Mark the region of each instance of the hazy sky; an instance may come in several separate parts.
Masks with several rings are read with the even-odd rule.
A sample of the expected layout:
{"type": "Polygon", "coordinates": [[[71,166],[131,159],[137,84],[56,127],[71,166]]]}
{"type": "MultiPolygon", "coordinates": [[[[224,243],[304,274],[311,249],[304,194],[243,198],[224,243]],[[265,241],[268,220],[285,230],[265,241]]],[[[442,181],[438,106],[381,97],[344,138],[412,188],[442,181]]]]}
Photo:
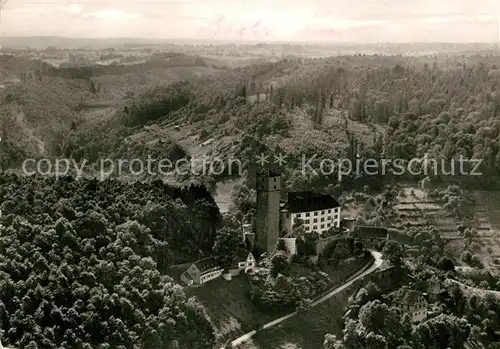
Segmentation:
{"type": "Polygon", "coordinates": [[[318,1],[308,0],[222,0],[216,1],[200,0],[196,1],[190,0],[169,1],[165,0],[123,0],[119,1],[85,0],[76,1],[8,0],[2,11],[2,31],[5,36],[31,35],[42,36],[174,38],[272,40],[318,40],[372,42],[446,41],[459,42],[499,42],[500,0],[411,0],[401,1],[389,0],[383,1],[367,0],[353,1],[331,0],[318,1]]]}

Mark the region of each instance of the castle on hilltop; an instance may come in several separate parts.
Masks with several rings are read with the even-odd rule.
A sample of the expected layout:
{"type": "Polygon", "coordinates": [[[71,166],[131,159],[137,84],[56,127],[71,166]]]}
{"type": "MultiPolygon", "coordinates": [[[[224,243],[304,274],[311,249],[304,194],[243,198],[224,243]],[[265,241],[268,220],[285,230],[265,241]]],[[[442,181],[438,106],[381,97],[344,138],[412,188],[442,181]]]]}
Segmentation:
{"type": "Polygon", "coordinates": [[[272,254],[276,249],[280,236],[281,229],[280,218],[282,221],[284,230],[288,233],[288,237],[283,239],[288,248],[295,252],[295,238],[291,235],[293,227],[300,221],[303,225],[305,233],[316,232],[320,235],[332,228],[340,228],[341,223],[340,212],[340,205],[334,197],[330,195],[306,191],[288,193],[287,203],[281,204],[282,177],[278,172],[270,171],[257,173],[256,186],[256,194],[255,240],[252,233],[248,233],[255,242],[256,256],[263,253],[272,254]]]}

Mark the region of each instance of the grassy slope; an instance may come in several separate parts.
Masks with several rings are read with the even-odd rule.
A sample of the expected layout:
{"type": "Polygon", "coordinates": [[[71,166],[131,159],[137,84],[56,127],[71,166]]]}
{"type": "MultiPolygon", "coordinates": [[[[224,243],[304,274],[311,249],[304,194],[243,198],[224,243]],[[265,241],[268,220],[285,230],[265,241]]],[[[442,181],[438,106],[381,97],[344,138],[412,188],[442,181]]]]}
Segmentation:
{"type": "Polygon", "coordinates": [[[468,299],[469,299],[473,296],[477,296],[477,297],[481,298],[485,297],[489,295],[494,297],[500,300],[500,291],[485,290],[478,287],[473,287],[462,284],[459,284],[464,296],[468,299]]]}
{"type": "MultiPolygon", "coordinates": [[[[399,203],[395,206],[396,214],[391,220],[392,224],[402,226],[422,227],[431,226],[437,229],[443,238],[451,238],[447,244],[447,250],[456,260],[460,264],[460,256],[464,250],[471,250],[473,254],[478,254],[484,265],[498,272],[500,271],[500,265],[494,263],[498,258],[500,262],[500,222],[498,214],[500,207],[500,196],[497,192],[474,191],[475,201],[475,216],[473,228],[478,232],[479,238],[475,246],[469,246],[461,239],[457,239],[458,235],[457,226],[460,222],[454,218],[443,213],[443,203],[427,198],[419,186],[406,186],[404,190],[407,195],[398,197],[399,203]],[[410,193],[413,189],[414,195],[410,193]]],[[[354,203],[349,205],[345,211],[354,217],[360,211],[361,205],[354,203]]]]}
{"type": "Polygon", "coordinates": [[[302,151],[308,149],[326,149],[333,155],[341,155],[343,149],[347,148],[348,142],[347,131],[351,133],[359,140],[363,143],[369,146],[373,143],[374,136],[380,134],[385,131],[382,127],[378,126],[363,124],[351,120],[347,120],[347,130],[345,120],[340,110],[329,109],[325,111],[323,124],[318,129],[314,129],[311,117],[301,110],[291,113],[290,116],[293,125],[289,137],[281,139],[280,146],[287,152],[298,154],[302,151]]]}
{"type": "Polygon", "coordinates": [[[252,303],[248,296],[250,286],[245,275],[240,275],[229,282],[221,278],[210,282],[200,287],[190,288],[186,290],[187,294],[191,296],[196,296],[200,302],[204,305],[216,329],[217,335],[221,338],[228,338],[232,339],[252,330],[257,324],[272,321],[275,317],[258,311],[252,303]]]}
{"type": "MultiPolygon", "coordinates": [[[[233,340],[243,334],[255,329],[256,325],[269,322],[279,317],[279,315],[271,315],[258,311],[248,297],[249,283],[244,275],[240,275],[229,282],[219,278],[200,287],[188,288],[186,291],[188,295],[197,297],[200,302],[204,305],[216,329],[216,332],[222,344],[226,340],[233,340]]],[[[255,340],[260,344],[261,335],[263,343],[270,343],[271,346],[260,346],[256,348],[276,348],[275,343],[284,343],[289,339],[288,332],[294,332],[293,343],[299,343],[303,349],[308,349],[302,345],[302,339],[308,342],[319,335],[322,339],[326,333],[336,333],[340,326],[340,318],[347,303],[348,292],[342,292],[324,303],[305,313],[288,320],[282,326],[265,331],[255,340]],[[306,328],[301,325],[307,323],[306,328]]],[[[341,284],[344,279],[366,264],[361,260],[350,260],[348,264],[329,267],[328,272],[336,284],[341,284]]],[[[300,274],[309,271],[304,267],[295,266],[292,270],[300,274]]]]}
{"type": "Polygon", "coordinates": [[[498,214],[500,207],[500,195],[496,192],[476,191],[474,192],[476,205],[476,229],[479,235],[480,253],[483,263],[487,266],[494,269],[498,272],[500,271],[500,265],[493,263],[495,259],[500,259],[500,220],[498,214]]]}
{"type": "Polygon", "coordinates": [[[241,346],[241,349],[274,349],[283,347],[287,345],[293,344],[302,349],[317,349],[322,347],[324,337],[327,333],[340,335],[342,328],[342,322],[341,318],[348,303],[348,299],[356,289],[354,285],[321,304],[304,313],[299,314],[270,329],[260,332],[248,343],[241,346]]]}
{"type": "Polygon", "coordinates": [[[129,73],[121,75],[108,75],[100,76],[96,79],[102,87],[101,93],[106,94],[108,100],[121,100],[127,92],[132,91],[138,93],[145,90],[149,87],[168,84],[176,81],[193,78],[200,75],[212,73],[214,70],[210,68],[198,67],[175,67],[177,68],[154,69],[146,72],[134,73],[129,73]]]}

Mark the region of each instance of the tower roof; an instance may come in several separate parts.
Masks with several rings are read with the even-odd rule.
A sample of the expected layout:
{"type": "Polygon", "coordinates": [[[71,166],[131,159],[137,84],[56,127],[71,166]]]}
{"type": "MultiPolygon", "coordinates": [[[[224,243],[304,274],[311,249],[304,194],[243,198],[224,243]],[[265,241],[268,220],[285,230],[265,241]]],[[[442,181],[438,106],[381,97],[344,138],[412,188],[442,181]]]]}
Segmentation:
{"type": "Polygon", "coordinates": [[[257,172],[257,176],[262,177],[277,177],[281,176],[281,173],[278,171],[274,169],[262,169],[257,172]]]}

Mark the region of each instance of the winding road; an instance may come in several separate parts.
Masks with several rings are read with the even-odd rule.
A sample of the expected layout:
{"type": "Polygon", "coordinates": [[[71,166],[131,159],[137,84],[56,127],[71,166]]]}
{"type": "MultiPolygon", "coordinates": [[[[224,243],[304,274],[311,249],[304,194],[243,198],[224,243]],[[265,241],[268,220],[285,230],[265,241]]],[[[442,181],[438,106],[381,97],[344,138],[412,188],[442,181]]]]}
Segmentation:
{"type": "MultiPolygon", "coordinates": [[[[340,286],[335,288],[323,296],[312,303],[312,307],[316,306],[324,302],[333,296],[351,286],[355,282],[360,279],[373,272],[380,267],[383,261],[381,252],[370,251],[375,260],[371,266],[367,269],[363,269],[355,274],[346,282],[340,286]]],[[[257,332],[256,330],[253,330],[236,339],[231,342],[231,347],[235,347],[247,341],[253,337],[257,332]]],[[[298,314],[297,310],[294,312],[274,320],[264,325],[262,329],[267,329],[277,325],[286,320],[298,314]]]]}

